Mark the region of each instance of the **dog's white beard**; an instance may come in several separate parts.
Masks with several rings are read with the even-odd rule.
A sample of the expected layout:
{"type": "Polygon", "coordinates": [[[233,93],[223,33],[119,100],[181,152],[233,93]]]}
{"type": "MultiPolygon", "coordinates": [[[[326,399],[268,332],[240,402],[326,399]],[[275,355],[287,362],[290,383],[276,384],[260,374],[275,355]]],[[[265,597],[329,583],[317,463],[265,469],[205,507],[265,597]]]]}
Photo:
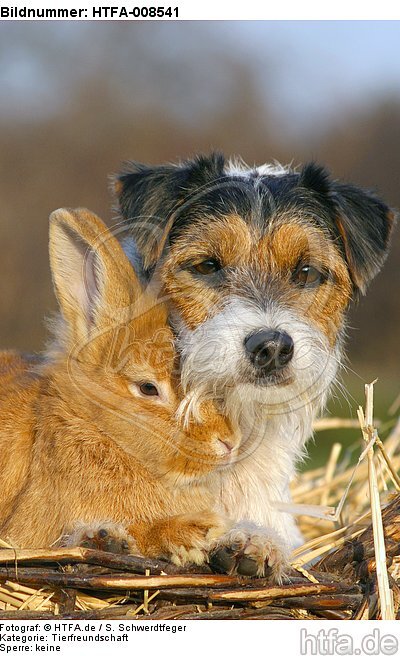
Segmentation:
{"type": "Polygon", "coordinates": [[[232,299],[221,312],[191,331],[181,325],[179,329],[179,344],[182,355],[182,383],[187,394],[181,408],[182,412],[197,414],[198,402],[207,397],[220,398],[223,410],[239,426],[242,433],[242,443],[234,466],[220,473],[220,492],[219,507],[237,521],[247,520],[276,529],[291,547],[300,543],[301,537],[292,516],[274,508],[274,503],[290,503],[289,484],[295,473],[295,466],[304,453],[304,445],[312,433],[312,421],[325,403],[329,388],[336,375],[339,356],[339,347],[332,350],[323,334],[295,316],[292,311],[272,303],[265,311],[239,299],[232,299]],[[285,331],[293,338],[294,354],[288,369],[292,380],[288,385],[258,386],[251,382],[252,366],[245,352],[244,341],[247,335],[261,329],[285,331]]]}

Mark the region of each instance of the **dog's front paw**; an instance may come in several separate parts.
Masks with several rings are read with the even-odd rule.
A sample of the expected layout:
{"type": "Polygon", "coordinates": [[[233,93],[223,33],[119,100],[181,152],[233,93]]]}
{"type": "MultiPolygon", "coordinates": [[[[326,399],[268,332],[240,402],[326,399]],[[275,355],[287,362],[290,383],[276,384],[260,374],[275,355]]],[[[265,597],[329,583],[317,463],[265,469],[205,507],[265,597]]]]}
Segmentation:
{"type": "Polygon", "coordinates": [[[286,570],[289,564],[289,556],[287,548],[278,534],[271,529],[257,528],[251,528],[239,524],[234,527],[215,542],[209,555],[210,566],[217,572],[261,577],[270,576],[273,581],[281,583],[286,570]]]}
{"type": "Polygon", "coordinates": [[[60,541],[62,546],[70,547],[75,546],[82,547],[120,554],[128,554],[136,551],[136,545],[133,539],[122,525],[114,522],[104,521],[105,522],[87,523],[89,524],[81,523],[75,526],[74,530],[68,535],[63,536],[60,541]]]}

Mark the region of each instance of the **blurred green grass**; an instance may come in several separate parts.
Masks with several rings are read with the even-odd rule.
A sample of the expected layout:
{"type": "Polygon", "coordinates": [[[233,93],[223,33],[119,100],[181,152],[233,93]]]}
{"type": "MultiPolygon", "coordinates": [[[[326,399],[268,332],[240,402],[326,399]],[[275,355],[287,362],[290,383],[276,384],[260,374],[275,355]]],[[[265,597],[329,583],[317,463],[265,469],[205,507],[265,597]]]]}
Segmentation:
{"type": "MultiPolygon", "coordinates": [[[[355,463],[361,451],[361,429],[341,429],[327,430],[316,432],[314,438],[308,442],[308,456],[300,468],[301,471],[317,468],[326,464],[334,443],[339,441],[342,445],[341,458],[347,449],[351,450],[351,461],[355,463]]],[[[378,380],[374,388],[374,418],[380,421],[379,436],[384,440],[396,422],[399,413],[399,409],[393,414],[389,414],[390,407],[400,394],[400,380],[393,378],[392,379],[378,380]]],[[[363,408],[365,403],[364,384],[372,381],[370,380],[363,381],[358,378],[352,377],[344,380],[347,399],[339,392],[329,400],[325,417],[339,417],[347,419],[357,419],[357,409],[360,404],[363,408]]]]}

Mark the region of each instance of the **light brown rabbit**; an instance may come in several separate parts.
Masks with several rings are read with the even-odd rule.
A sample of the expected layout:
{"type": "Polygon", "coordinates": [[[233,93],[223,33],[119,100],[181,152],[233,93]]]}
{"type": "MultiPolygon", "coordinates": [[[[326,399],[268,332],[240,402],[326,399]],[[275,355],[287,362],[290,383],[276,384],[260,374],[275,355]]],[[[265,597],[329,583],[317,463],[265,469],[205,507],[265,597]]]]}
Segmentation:
{"type": "Polygon", "coordinates": [[[119,243],[99,218],[85,209],[56,211],[50,217],[50,259],[54,285],[61,312],[54,328],[55,339],[42,358],[32,358],[12,352],[0,352],[0,535],[19,547],[43,547],[52,545],[63,536],[64,544],[84,544],[112,550],[127,549],[149,556],[170,558],[177,564],[203,561],[214,538],[221,536],[232,524],[213,510],[221,469],[229,466],[239,445],[239,434],[209,401],[201,406],[202,422],[182,427],[175,416],[180,402],[173,335],[167,323],[167,312],[148,288],[144,291],[119,243]]]}

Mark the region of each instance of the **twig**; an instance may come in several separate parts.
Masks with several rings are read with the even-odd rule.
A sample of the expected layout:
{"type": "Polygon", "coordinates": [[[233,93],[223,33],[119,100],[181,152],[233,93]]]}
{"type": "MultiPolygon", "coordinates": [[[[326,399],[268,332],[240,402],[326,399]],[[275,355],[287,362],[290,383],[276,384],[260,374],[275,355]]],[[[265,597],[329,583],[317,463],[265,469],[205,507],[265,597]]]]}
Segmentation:
{"type": "Polygon", "coordinates": [[[327,464],[325,476],[325,483],[326,487],[322,491],[320,502],[321,505],[324,506],[328,505],[331,484],[338,460],[341,452],[342,446],[341,444],[337,442],[333,444],[328,462],[327,464]]]}
{"type": "Polygon", "coordinates": [[[273,586],[255,589],[235,590],[210,591],[209,598],[213,601],[234,601],[239,602],[261,600],[279,599],[291,597],[325,594],[334,594],[340,592],[348,591],[348,586],[344,586],[340,584],[313,584],[298,584],[282,586],[273,586]]]}
{"type": "Polygon", "coordinates": [[[391,405],[388,410],[388,414],[390,415],[394,415],[400,408],[400,392],[391,405]]]}
{"type": "Polygon", "coordinates": [[[148,559],[140,556],[115,554],[108,552],[77,547],[69,549],[51,549],[47,550],[43,549],[31,550],[5,548],[0,550],[0,565],[13,565],[17,563],[24,565],[53,564],[57,566],[60,564],[81,563],[96,565],[123,571],[128,571],[143,574],[148,570],[153,574],[164,572],[175,573],[182,573],[184,570],[168,562],[154,559],[148,559]]]}
{"type": "MultiPolygon", "coordinates": [[[[368,462],[369,484],[371,507],[376,567],[379,595],[381,607],[382,619],[395,619],[393,604],[393,599],[389,584],[386,560],[386,551],[378,484],[373,457],[373,450],[372,446],[368,450],[368,462]]],[[[373,427],[373,383],[365,385],[366,403],[365,422],[361,407],[359,410],[359,418],[364,437],[366,439],[365,431],[367,431],[372,439],[374,430],[373,427]]]]}
{"type": "MultiPolygon", "coordinates": [[[[202,587],[208,586],[213,587],[237,587],[245,585],[244,580],[237,577],[225,575],[204,575],[198,574],[192,575],[188,574],[164,576],[149,576],[131,575],[127,573],[104,575],[86,573],[76,574],[29,568],[19,568],[17,581],[25,583],[72,588],[103,590],[126,590],[137,591],[171,588],[202,587]]],[[[0,580],[16,580],[13,572],[7,568],[0,568],[0,580]]],[[[252,580],[248,579],[248,584],[252,585],[252,580]]]]}
{"type": "Polygon", "coordinates": [[[354,419],[348,419],[336,417],[329,418],[328,417],[315,420],[313,424],[313,429],[318,432],[321,431],[337,429],[342,428],[348,429],[349,428],[359,428],[358,420],[354,419]]]}

